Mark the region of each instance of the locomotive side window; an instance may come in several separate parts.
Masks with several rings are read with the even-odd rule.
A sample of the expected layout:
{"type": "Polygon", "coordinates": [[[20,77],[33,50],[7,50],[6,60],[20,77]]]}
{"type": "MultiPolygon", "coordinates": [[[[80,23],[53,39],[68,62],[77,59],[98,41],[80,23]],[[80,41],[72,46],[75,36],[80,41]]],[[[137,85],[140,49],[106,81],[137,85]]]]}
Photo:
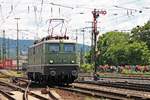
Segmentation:
{"type": "Polygon", "coordinates": [[[52,52],[59,52],[60,50],[59,44],[49,44],[49,51],[52,52]]]}
{"type": "Polygon", "coordinates": [[[74,52],[75,50],[75,45],[73,44],[64,44],[64,52],[74,52]]]}

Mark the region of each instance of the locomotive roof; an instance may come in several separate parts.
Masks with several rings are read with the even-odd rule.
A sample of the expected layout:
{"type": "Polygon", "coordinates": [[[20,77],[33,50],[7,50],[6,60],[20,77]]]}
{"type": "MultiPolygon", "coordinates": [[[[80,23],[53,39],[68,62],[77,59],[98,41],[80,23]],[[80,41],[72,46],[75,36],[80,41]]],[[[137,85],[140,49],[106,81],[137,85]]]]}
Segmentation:
{"type": "Polygon", "coordinates": [[[40,42],[36,44],[31,45],[30,47],[39,46],[37,45],[48,43],[77,43],[75,41],[71,40],[46,40],[41,42],[40,42]]]}

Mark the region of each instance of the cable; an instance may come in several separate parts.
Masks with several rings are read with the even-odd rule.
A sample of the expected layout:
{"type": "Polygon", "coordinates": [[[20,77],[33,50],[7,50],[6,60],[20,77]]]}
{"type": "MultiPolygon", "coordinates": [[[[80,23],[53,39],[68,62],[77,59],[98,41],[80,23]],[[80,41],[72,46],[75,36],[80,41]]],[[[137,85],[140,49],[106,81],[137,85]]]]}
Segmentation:
{"type": "MultiPolygon", "coordinates": [[[[4,24],[7,19],[9,18],[14,11],[15,10],[11,10],[7,16],[5,18],[0,25],[0,27],[4,24]]],[[[15,5],[13,9],[16,9],[19,4],[20,4],[21,0],[19,0],[16,5],[15,5]]]]}
{"type": "Polygon", "coordinates": [[[58,4],[52,2],[50,3],[49,4],[62,7],[66,8],[75,9],[73,7],[64,5],[58,4]]]}
{"type": "Polygon", "coordinates": [[[40,15],[39,20],[41,21],[39,23],[43,22],[42,21],[42,17],[43,5],[44,0],[41,0],[41,4],[40,15]]]}
{"type": "Polygon", "coordinates": [[[4,19],[2,11],[2,5],[0,3],[0,8],[1,18],[3,22],[4,20],[4,19]]]}

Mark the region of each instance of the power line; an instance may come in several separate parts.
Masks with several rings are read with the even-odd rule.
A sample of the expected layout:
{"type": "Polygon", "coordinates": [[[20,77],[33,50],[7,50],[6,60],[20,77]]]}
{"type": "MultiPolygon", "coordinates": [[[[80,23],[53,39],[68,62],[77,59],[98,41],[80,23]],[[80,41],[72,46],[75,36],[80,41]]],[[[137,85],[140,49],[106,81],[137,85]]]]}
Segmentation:
{"type": "Polygon", "coordinates": [[[123,9],[128,10],[135,11],[135,12],[139,11],[140,13],[141,10],[134,9],[132,8],[128,8],[116,5],[114,7],[123,9]]]}
{"type": "Polygon", "coordinates": [[[0,28],[2,26],[11,15],[14,11],[14,9],[16,9],[19,4],[20,4],[21,0],[19,0],[17,3],[9,13],[5,18],[0,25],[0,28]]]}
{"type": "Polygon", "coordinates": [[[40,17],[39,18],[41,24],[42,21],[42,17],[43,5],[44,0],[41,0],[41,6],[40,13],[40,17]]]}
{"type": "Polygon", "coordinates": [[[61,7],[67,8],[74,9],[73,7],[64,5],[58,4],[52,2],[50,3],[49,4],[61,7]]]}

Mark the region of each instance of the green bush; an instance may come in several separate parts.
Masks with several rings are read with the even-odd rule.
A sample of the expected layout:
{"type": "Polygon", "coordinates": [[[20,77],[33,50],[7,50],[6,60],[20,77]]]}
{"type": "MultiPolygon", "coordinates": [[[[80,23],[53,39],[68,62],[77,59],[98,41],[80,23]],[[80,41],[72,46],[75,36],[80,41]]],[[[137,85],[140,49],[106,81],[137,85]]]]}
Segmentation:
{"type": "Polygon", "coordinates": [[[93,65],[91,64],[82,64],[80,68],[81,70],[81,71],[85,72],[89,72],[93,71],[93,65]]]}

